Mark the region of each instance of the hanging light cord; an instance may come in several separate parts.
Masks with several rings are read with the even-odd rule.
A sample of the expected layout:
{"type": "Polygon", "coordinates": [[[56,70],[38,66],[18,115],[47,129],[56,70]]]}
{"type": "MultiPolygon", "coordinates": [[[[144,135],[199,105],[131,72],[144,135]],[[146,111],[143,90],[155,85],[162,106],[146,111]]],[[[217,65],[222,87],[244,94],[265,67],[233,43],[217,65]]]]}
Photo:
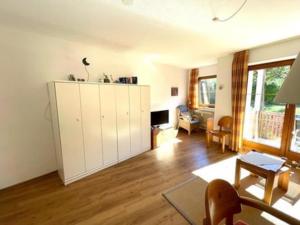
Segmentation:
{"type": "Polygon", "coordinates": [[[211,20],[221,22],[225,22],[231,19],[239,12],[240,12],[240,10],[244,7],[247,2],[247,0],[244,0],[243,4],[230,16],[227,18],[223,19],[217,18],[219,17],[215,17],[211,20]]]}

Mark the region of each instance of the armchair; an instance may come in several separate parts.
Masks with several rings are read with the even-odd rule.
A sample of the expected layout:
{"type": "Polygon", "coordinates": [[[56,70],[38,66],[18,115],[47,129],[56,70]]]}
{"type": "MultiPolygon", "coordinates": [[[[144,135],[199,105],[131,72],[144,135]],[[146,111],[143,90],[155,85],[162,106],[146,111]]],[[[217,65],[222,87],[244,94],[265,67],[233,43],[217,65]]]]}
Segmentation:
{"type": "Polygon", "coordinates": [[[178,123],[177,128],[182,128],[186,130],[187,130],[189,135],[191,134],[192,130],[197,129],[198,129],[200,125],[200,121],[198,117],[194,114],[194,112],[188,109],[187,106],[183,105],[181,105],[177,107],[176,112],[177,110],[177,115],[178,123]]]}

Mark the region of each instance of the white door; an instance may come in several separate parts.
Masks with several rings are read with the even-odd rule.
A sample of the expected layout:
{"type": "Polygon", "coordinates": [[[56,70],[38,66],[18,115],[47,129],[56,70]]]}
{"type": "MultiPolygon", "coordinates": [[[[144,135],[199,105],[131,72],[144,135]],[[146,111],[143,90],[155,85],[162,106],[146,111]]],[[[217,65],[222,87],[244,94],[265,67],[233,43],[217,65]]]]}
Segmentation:
{"type": "Polygon", "coordinates": [[[151,146],[151,136],[150,117],[150,87],[146,86],[142,86],[141,89],[141,127],[142,141],[141,145],[142,147],[142,151],[146,151],[150,150],[151,146]]]}
{"type": "Polygon", "coordinates": [[[105,166],[113,165],[118,162],[118,158],[117,137],[117,131],[116,110],[115,85],[100,85],[100,101],[101,113],[102,135],[103,157],[103,161],[105,166]]]}
{"type": "Polygon", "coordinates": [[[132,155],[136,155],[142,152],[141,143],[141,110],[140,87],[138,86],[129,86],[129,91],[130,111],[130,131],[131,149],[131,153],[132,155]]]}
{"type": "Polygon", "coordinates": [[[94,169],[100,168],[103,166],[102,149],[102,144],[100,112],[99,89],[99,85],[95,84],[80,84],[81,107],[82,119],[82,123],[84,142],[85,155],[86,167],[87,171],[90,171],[94,169]]]}
{"type": "Polygon", "coordinates": [[[128,86],[116,86],[117,111],[117,123],[118,145],[118,149],[119,161],[125,160],[125,159],[129,158],[131,153],[130,148],[130,135],[129,114],[129,90],[128,86]]]}
{"type": "Polygon", "coordinates": [[[65,179],[71,178],[81,174],[85,172],[85,168],[84,151],[81,118],[80,99],[80,95],[79,88],[78,84],[70,83],[55,83],[57,103],[58,116],[59,120],[59,127],[60,131],[63,163],[64,175],[65,179]]]}

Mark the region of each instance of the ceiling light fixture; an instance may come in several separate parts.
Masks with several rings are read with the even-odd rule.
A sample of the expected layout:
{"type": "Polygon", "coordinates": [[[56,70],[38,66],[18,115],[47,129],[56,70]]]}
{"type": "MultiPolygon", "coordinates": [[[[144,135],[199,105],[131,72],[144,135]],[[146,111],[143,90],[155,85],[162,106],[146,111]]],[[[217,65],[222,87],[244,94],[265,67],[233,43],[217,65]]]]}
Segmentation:
{"type": "Polygon", "coordinates": [[[247,2],[247,0],[244,0],[244,1],[240,7],[230,16],[226,18],[222,19],[218,18],[220,17],[215,16],[212,20],[215,22],[225,22],[231,19],[244,7],[247,2]]]}

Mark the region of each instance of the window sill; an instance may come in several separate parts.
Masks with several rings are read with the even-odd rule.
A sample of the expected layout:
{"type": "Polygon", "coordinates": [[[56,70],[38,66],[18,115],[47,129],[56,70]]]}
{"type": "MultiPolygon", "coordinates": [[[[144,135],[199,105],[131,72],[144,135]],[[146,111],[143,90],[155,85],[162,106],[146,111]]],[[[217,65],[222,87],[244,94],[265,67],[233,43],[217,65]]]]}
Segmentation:
{"type": "Polygon", "coordinates": [[[207,107],[198,107],[197,111],[204,111],[215,112],[215,108],[207,107]]]}

